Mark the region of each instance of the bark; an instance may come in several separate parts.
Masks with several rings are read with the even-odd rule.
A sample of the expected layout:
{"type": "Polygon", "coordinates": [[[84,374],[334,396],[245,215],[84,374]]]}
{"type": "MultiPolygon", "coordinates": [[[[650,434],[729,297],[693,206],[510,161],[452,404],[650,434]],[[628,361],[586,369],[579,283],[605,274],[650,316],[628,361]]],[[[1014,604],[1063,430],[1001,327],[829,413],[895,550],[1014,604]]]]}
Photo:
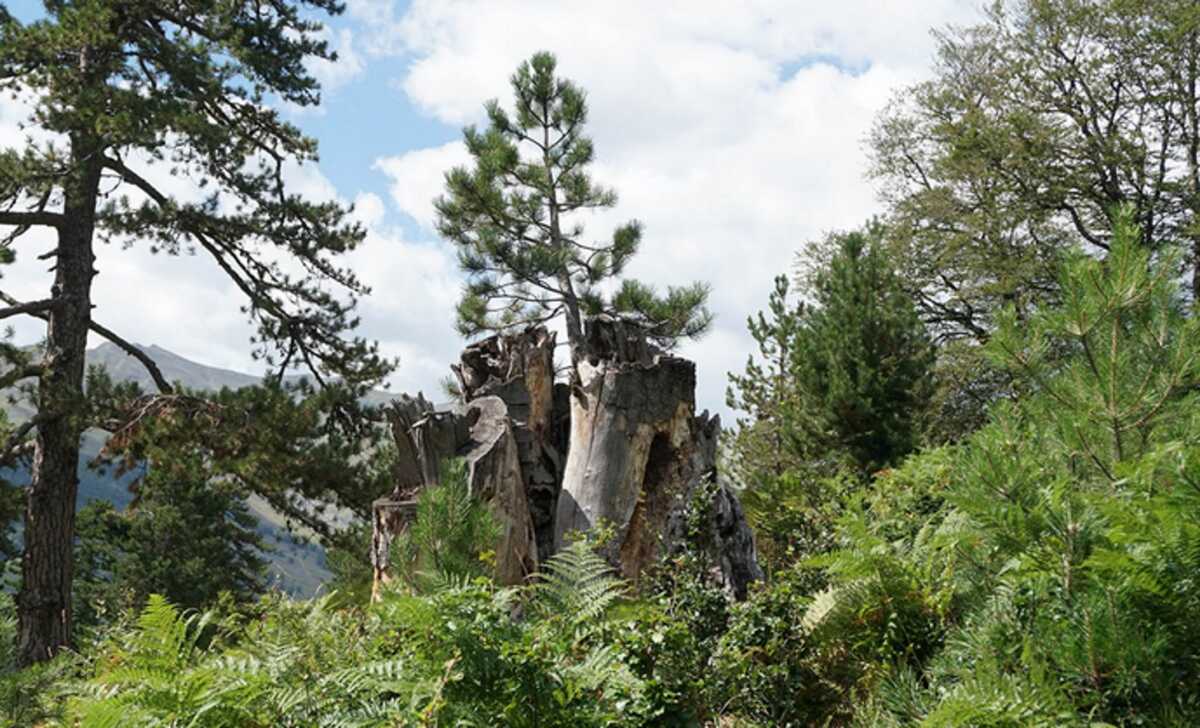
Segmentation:
{"type": "Polygon", "coordinates": [[[614,529],[605,550],[626,578],[635,579],[657,557],[662,533],[670,512],[679,505],[686,494],[694,408],[695,370],[693,362],[654,351],[634,324],[604,317],[589,319],[585,349],[578,364],[580,383],[571,397],[570,443],[556,519],[556,544],[560,549],[573,532],[601,527],[614,529]]]}
{"type": "Polygon", "coordinates": [[[603,548],[624,577],[635,581],[665,554],[686,547],[704,548],[715,565],[715,576],[735,598],[744,598],[749,583],[760,578],[753,538],[734,492],[719,484],[715,465],[720,419],[694,415],[695,369],[693,362],[656,351],[637,324],[604,316],[588,320],[585,344],[576,357],[581,382],[575,387],[553,381],[554,336],[541,327],[486,339],[468,347],[454,368],[466,404],[465,412],[428,412],[415,423],[399,412],[392,421],[406,459],[407,486],[376,502],[372,559],[376,566],[376,591],[386,580],[387,547],[393,534],[405,528],[415,514],[415,496],[421,485],[434,482],[435,463],[456,454],[467,458],[470,494],[488,503],[503,530],[496,551],[498,581],[507,584],[522,583],[575,532],[611,526],[612,536],[603,548]],[[703,510],[698,531],[686,508],[697,502],[703,510]]]}
{"type": "Polygon", "coordinates": [[[373,582],[371,599],[374,603],[381,599],[382,589],[391,579],[389,568],[389,553],[392,540],[401,533],[415,520],[417,513],[417,500],[412,497],[407,497],[403,494],[393,495],[373,501],[373,527],[370,558],[373,568],[373,582]]]}
{"type": "Polygon", "coordinates": [[[526,499],[525,488],[517,442],[507,405],[497,396],[488,396],[472,400],[467,411],[467,420],[471,423],[470,440],[465,457],[468,467],[469,491],[473,497],[485,502],[501,527],[500,537],[496,547],[496,577],[499,583],[507,585],[520,584],[538,569],[537,545],[529,506],[526,499]]]}
{"type": "Polygon", "coordinates": [[[413,426],[433,410],[433,406],[421,396],[414,398],[403,395],[388,404],[384,410],[392,433],[393,444],[396,450],[396,462],[394,468],[395,488],[393,496],[406,492],[414,492],[422,485],[436,482],[436,468],[434,479],[426,478],[427,469],[420,445],[413,431],[413,426]]]}
{"type": "Polygon", "coordinates": [[[690,546],[702,549],[715,567],[715,578],[733,598],[740,601],[746,598],[751,583],[762,579],[764,575],[758,563],[754,537],[735,492],[726,484],[720,482],[716,465],[717,450],[720,436],[720,419],[705,412],[693,420],[694,446],[692,453],[690,476],[685,507],[672,512],[669,524],[669,552],[677,553],[690,546]]]}
{"type": "Polygon", "coordinates": [[[753,538],[735,494],[716,480],[716,450],[720,429],[719,418],[695,415],[695,365],[688,360],[664,354],[649,344],[638,324],[606,317],[588,319],[586,347],[579,363],[581,383],[571,398],[570,442],[557,514],[556,542],[560,549],[573,532],[612,529],[603,549],[625,578],[635,581],[665,554],[683,547],[694,536],[683,527],[690,507],[698,501],[704,512],[700,546],[708,550],[719,570],[717,577],[737,599],[744,598],[749,583],[763,576],[757,564],[753,538]]]}
{"type": "Polygon", "coordinates": [[[563,464],[562,429],[563,409],[556,409],[554,370],[555,335],[540,327],[532,327],[519,333],[494,336],[469,346],[462,354],[460,364],[454,367],[464,399],[469,403],[481,397],[497,396],[506,404],[517,443],[521,471],[538,545],[539,560],[544,560],[553,553],[554,521],[563,464]]]}
{"type": "Polygon", "coordinates": [[[391,582],[389,558],[390,546],[395,537],[404,532],[416,517],[419,492],[424,488],[439,483],[441,462],[454,455],[468,440],[465,417],[453,412],[435,412],[432,404],[419,395],[415,398],[402,395],[387,405],[386,412],[397,454],[394,471],[395,485],[391,494],[372,502],[372,537],[370,557],[373,569],[372,601],[379,601],[384,584],[391,582]]]}
{"type": "Polygon", "coordinates": [[[59,229],[52,297],[56,302],[48,314],[46,357],[49,367],[38,388],[38,412],[50,418],[39,425],[34,452],[31,484],[27,493],[21,590],[18,596],[18,661],[21,666],[49,659],[71,642],[72,620],[71,592],[78,464],[86,345],[91,312],[90,292],[94,269],[93,238],[96,201],[101,169],[94,141],[80,137],[72,139],[72,164],[78,172],[64,190],[64,223],[59,229]]]}

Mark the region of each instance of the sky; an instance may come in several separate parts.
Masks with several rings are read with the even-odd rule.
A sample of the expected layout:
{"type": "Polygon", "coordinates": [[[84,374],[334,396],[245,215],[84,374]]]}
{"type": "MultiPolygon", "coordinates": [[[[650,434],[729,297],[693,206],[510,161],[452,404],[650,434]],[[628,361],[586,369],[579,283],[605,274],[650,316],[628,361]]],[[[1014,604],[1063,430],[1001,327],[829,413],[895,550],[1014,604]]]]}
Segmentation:
{"type": "MultiPolygon", "coordinates": [[[[930,74],[935,45],[931,30],[979,19],[982,0],[843,0],[839,2],[748,0],[440,0],[347,0],[346,13],[327,22],[326,33],[340,60],[310,67],[325,89],[319,108],[284,108],[287,118],[320,142],[320,163],[288,171],[294,190],[351,204],[369,232],[365,244],[345,260],[373,290],[360,302],[361,334],[379,341],[383,353],[401,360],[390,390],[436,395],[464,343],[454,330],[454,307],[463,286],[453,248],[436,235],[432,200],[442,191],[444,171],[468,160],[460,141],[463,125],[483,123],[483,103],[489,99],[512,100],[508,79],[519,63],[541,49],[557,54],[560,74],[577,81],[588,93],[590,134],[595,143],[594,179],[618,191],[618,206],[587,221],[588,234],[603,240],[617,223],[636,218],[644,224],[643,248],[626,273],[661,287],[704,279],[712,285],[713,329],[679,351],[698,363],[697,407],[730,415],[724,403],[728,371],[740,371],[755,346],[746,329],[746,317],[764,307],[775,275],[792,272],[798,248],[827,232],[856,227],[881,210],[868,170],[866,139],[876,114],[892,97],[930,74]]],[[[239,294],[208,259],[158,256],[135,244],[100,246],[94,287],[95,319],[142,345],[155,344],[205,364],[257,374],[239,294]]],[[[5,271],[0,289],[22,299],[45,298],[52,278],[36,255],[53,246],[35,235],[18,245],[18,263],[5,271]]],[[[0,146],[21,146],[24,106],[0,100],[0,146]]],[[[26,21],[40,15],[40,2],[8,2],[9,12],[26,21]]],[[[45,333],[31,321],[16,323],[17,340],[32,342],[45,333]]],[[[189,193],[188,180],[158,180],[181,198],[189,193]]]]}

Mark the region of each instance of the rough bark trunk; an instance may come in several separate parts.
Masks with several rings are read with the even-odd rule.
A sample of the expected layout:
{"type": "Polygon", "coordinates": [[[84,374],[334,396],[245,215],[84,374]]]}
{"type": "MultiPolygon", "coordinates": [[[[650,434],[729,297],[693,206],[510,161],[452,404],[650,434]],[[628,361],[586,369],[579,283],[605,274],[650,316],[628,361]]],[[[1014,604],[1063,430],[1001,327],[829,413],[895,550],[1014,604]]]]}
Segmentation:
{"type": "Polygon", "coordinates": [[[401,493],[375,500],[372,505],[373,517],[373,527],[370,558],[373,568],[372,602],[380,601],[383,587],[391,581],[390,566],[390,548],[393,538],[404,532],[417,516],[417,501],[401,493]]]}
{"type": "MultiPolygon", "coordinates": [[[[716,578],[737,598],[744,598],[748,583],[761,577],[752,536],[734,492],[718,483],[715,463],[720,420],[694,414],[695,368],[693,362],[660,353],[647,343],[643,330],[635,323],[607,317],[589,318],[584,348],[575,356],[581,377],[576,387],[553,382],[554,337],[541,327],[486,339],[468,347],[454,368],[466,404],[466,412],[432,412],[413,424],[398,416],[410,462],[405,471],[415,481],[417,471],[431,472],[431,463],[456,453],[467,458],[471,495],[487,502],[504,530],[496,550],[498,581],[507,584],[521,583],[573,533],[610,525],[613,538],[606,543],[607,555],[625,577],[635,581],[664,554],[686,546],[704,548],[716,566],[716,578]],[[695,501],[705,509],[699,533],[687,518],[686,508],[695,501]]],[[[387,546],[393,532],[403,529],[411,518],[417,486],[376,502],[374,553],[377,587],[386,579],[387,546]]]]}
{"type": "Polygon", "coordinates": [[[633,324],[605,317],[588,320],[584,353],[579,358],[580,382],[571,399],[570,443],[556,519],[556,544],[560,549],[573,532],[589,531],[596,527],[613,528],[612,538],[604,548],[626,578],[636,579],[657,557],[664,526],[670,513],[686,494],[694,408],[695,370],[693,362],[655,352],[633,324]]]}
{"type": "Polygon", "coordinates": [[[64,213],[67,222],[59,229],[55,279],[51,293],[56,302],[49,314],[45,355],[50,367],[38,387],[38,411],[53,416],[38,427],[31,478],[26,500],[21,590],[17,597],[18,619],[18,661],[21,666],[47,660],[72,641],[71,585],[73,574],[73,545],[78,474],[86,342],[90,319],[90,289],[94,273],[93,236],[96,199],[101,170],[94,144],[89,139],[72,139],[72,162],[78,173],[65,190],[64,213]]]}
{"type": "Polygon", "coordinates": [[[386,414],[396,450],[394,472],[395,486],[390,494],[372,503],[373,524],[370,558],[373,568],[372,601],[378,601],[384,585],[390,582],[390,546],[395,537],[404,532],[417,516],[417,499],[421,490],[440,481],[440,467],[442,462],[456,454],[468,438],[465,418],[454,412],[435,412],[433,405],[419,395],[415,398],[403,395],[387,405],[386,414]]]}
{"type": "Polygon", "coordinates": [[[517,441],[507,406],[498,396],[487,396],[473,400],[468,406],[467,419],[470,424],[470,441],[465,457],[468,467],[469,493],[475,498],[486,503],[502,529],[496,547],[496,578],[500,584],[519,585],[538,569],[537,545],[529,506],[527,500],[517,441]]]}
{"type": "Polygon", "coordinates": [[[671,514],[668,526],[669,553],[677,553],[689,547],[702,549],[714,567],[714,577],[735,600],[746,599],[750,583],[763,579],[763,573],[758,563],[755,541],[737,496],[731,488],[719,481],[716,463],[720,432],[720,418],[704,412],[693,420],[694,445],[691,457],[690,477],[684,506],[671,514]],[[694,515],[700,516],[695,521],[690,517],[694,515]]]}
{"type": "Polygon", "coordinates": [[[470,346],[463,352],[460,364],[454,367],[465,400],[469,403],[481,397],[497,396],[506,404],[517,443],[521,470],[538,545],[539,560],[544,560],[553,553],[555,513],[564,458],[561,447],[561,413],[555,405],[554,364],[555,336],[541,327],[533,327],[519,333],[491,337],[470,346]]]}
{"type": "Polygon", "coordinates": [[[646,340],[638,324],[603,316],[588,320],[586,346],[579,364],[581,383],[571,398],[570,441],[556,521],[556,542],[560,548],[573,532],[611,529],[611,538],[603,548],[622,575],[634,582],[664,554],[681,547],[690,535],[681,527],[690,504],[699,499],[706,510],[702,544],[719,568],[718,578],[736,598],[744,598],[748,583],[760,577],[752,535],[734,493],[717,482],[715,461],[720,419],[694,415],[695,367],[691,361],[657,352],[646,340]]]}

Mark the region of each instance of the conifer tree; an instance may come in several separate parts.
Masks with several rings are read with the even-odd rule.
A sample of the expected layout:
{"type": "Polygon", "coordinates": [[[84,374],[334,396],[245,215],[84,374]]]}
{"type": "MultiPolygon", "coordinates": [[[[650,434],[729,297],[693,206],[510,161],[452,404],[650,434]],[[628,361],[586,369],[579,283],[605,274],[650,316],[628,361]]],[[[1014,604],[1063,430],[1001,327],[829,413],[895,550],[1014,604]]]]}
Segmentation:
{"type": "Polygon", "coordinates": [[[32,479],[27,498],[22,588],[18,597],[20,661],[46,660],[70,641],[72,561],[79,440],[90,413],[83,386],[85,347],[89,333],[110,339],[147,365],[161,391],[172,389],[147,356],[92,317],[91,288],[98,271],[96,242],[110,239],[144,243],[167,254],[198,252],[217,266],[245,297],[247,312],[257,328],[257,353],[277,371],[301,365],[320,383],[336,377],[354,387],[366,384],[388,370],[371,343],[342,336],[355,327],[354,300],[365,290],[352,273],[338,266],[333,258],[357,246],[364,234],[338,203],[305,201],[285,184],[290,166],[315,161],[316,145],[268,105],[275,100],[307,107],[319,102],[318,87],[305,65],[312,59],[333,60],[312,12],[340,13],[336,0],[261,3],[136,0],[58,0],[46,3],[47,17],[24,25],[0,6],[0,92],[32,95],[37,103],[26,124],[39,141],[0,152],[0,247],[22,255],[30,228],[48,229],[57,239],[52,250],[38,252],[53,263],[54,279],[44,299],[21,302],[0,291],[0,316],[33,315],[47,320],[45,355],[20,373],[37,382],[36,415],[21,426],[7,449],[32,453],[32,479]],[[153,181],[166,173],[190,180],[200,189],[195,199],[176,196],[153,181]]]}
{"type": "Polygon", "coordinates": [[[726,400],[728,407],[747,414],[738,418],[733,447],[734,465],[744,483],[758,482],[757,473],[779,476],[797,463],[798,458],[785,434],[787,417],[795,405],[795,380],[793,376],[793,349],[806,312],[803,302],[795,303],[789,300],[789,278],[781,274],[775,278],[774,287],[769,296],[767,309],[747,319],[747,327],[758,348],[757,357],[750,355],[743,374],[730,374],[726,400]]]}
{"type": "Polygon", "coordinates": [[[819,460],[826,466],[850,463],[860,474],[893,463],[916,446],[922,415],[928,401],[930,372],[935,352],[910,297],[903,289],[881,244],[882,227],[873,223],[863,230],[836,234],[806,249],[813,264],[801,278],[803,300],[789,302],[789,283],[778,277],[768,303],[770,316],[760,313],[747,324],[759,345],[760,362],[751,357],[743,374],[732,376],[727,402],[750,416],[739,420],[731,455],[748,485],[802,469],[819,460]]]}
{"type": "Polygon", "coordinates": [[[633,220],[617,227],[607,242],[587,239],[578,213],[612,208],[617,202],[616,193],[593,182],[586,168],[594,159],[593,143],[584,133],[587,116],[586,93],[572,82],[556,76],[556,58],[543,51],[521,65],[511,79],[515,105],[511,113],[494,100],[486,104],[488,127],[482,131],[470,126],[464,130],[464,142],[473,159],[472,167],[457,167],[446,174],[446,193],[436,201],[439,232],[459,247],[460,262],[470,280],[458,310],[459,328],[467,337],[562,318],[573,355],[582,348],[584,316],[604,312],[618,313],[643,321],[651,338],[668,347],[681,337],[699,336],[712,320],[705,306],[709,287],[701,283],[669,288],[665,295],[658,295],[651,286],[625,279],[613,295],[605,295],[604,283],[619,279],[641,242],[642,224],[633,220]]]}
{"type": "Polygon", "coordinates": [[[798,403],[792,434],[821,447],[846,451],[859,471],[868,472],[894,463],[917,446],[921,417],[928,400],[934,352],[927,333],[881,245],[882,227],[873,223],[864,230],[832,235],[826,243],[830,256],[827,263],[814,271],[810,283],[813,302],[800,328],[791,357],[798,403]]]}
{"type": "Polygon", "coordinates": [[[110,614],[141,607],[152,593],[162,595],[179,607],[201,609],[216,602],[224,591],[240,602],[254,598],[265,586],[266,544],[258,532],[258,521],[250,512],[236,482],[210,478],[199,453],[174,453],[173,459],[150,462],[134,486],[135,500],[122,512],[106,501],[92,501],[79,512],[79,571],[74,584],[82,622],[96,621],[104,610],[110,614]]]}

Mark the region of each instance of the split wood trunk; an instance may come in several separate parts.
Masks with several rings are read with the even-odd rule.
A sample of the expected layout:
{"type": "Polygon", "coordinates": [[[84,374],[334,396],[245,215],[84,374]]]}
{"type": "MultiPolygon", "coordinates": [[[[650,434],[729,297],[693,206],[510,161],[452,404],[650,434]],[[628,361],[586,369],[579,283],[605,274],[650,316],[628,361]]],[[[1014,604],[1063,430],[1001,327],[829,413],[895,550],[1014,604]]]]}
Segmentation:
{"type": "Polygon", "coordinates": [[[397,491],[376,503],[376,538],[372,553],[378,583],[386,579],[386,529],[404,529],[411,502],[420,486],[436,482],[436,460],[454,455],[467,459],[471,493],[487,503],[503,529],[496,551],[498,580],[508,585],[523,582],[574,534],[601,528],[609,534],[604,553],[624,577],[636,581],[653,563],[687,545],[705,550],[714,566],[714,575],[735,598],[744,598],[749,583],[760,578],[752,535],[734,492],[718,481],[716,465],[719,418],[695,414],[695,364],[654,349],[636,323],[608,317],[588,319],[583,354],[575,357],[579,381],[573,390],[554,380],[555,336],[540,327],[485,339],[466,348],[455,370],[465,405],[452,411],[424,412],[416,422],[398,412],[392,420],[401,458],[397,491]],[[700,527],[686,518],[687,508],[699,504],[703,511],[700,527]]]}
{"type": "Polygon", "coordinates": [[[761,578],[752,534],[734,492],[717,481],[716,457],[720,428],[719,418],[695,414],[695,365],[691,361],[655,350],[636,323],[608,317],[588,319],[584,354],[577,359],[579,386],[572,394],[568,454],[556,519],[556,542],[560,548],[573,533],[601,529],[608,537],[605,552],[624,577],[636,582],[651,564],[689,544],[706,551],[715,567],[715,576],[735,598],[744,599],[749,583],[761,578]],[[695,534],[685,527],[689,508],[701,509],[701,526],[695,534]]]}

